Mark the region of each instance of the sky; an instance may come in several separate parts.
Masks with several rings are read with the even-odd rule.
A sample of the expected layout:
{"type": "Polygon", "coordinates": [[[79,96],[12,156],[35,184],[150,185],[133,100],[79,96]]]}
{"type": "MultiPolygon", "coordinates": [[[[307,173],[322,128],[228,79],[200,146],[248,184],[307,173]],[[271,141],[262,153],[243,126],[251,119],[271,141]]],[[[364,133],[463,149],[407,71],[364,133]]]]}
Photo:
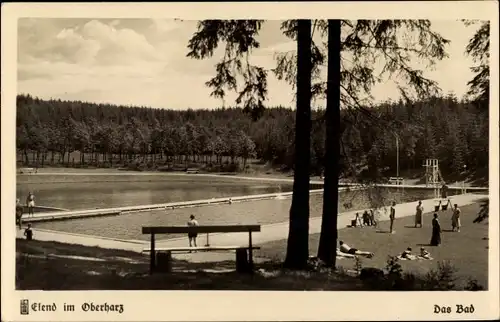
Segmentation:
{"type": "MultiPolygon", "coordinates": [[[[186,21],[155,19],[22,18],[18,20],[18,92],[46,99],[79,100],[93,102],[175,109],[218,108],[224,103],[220,100],[210,97],[211,90],[204,84],[215,74],[214,64],[221,58],[219,50],[211,59],[197,60],[186,57],[188,41],[196,30],[197,21],[186,21]]],[[[433,71],[426,72],[425,76],[437,81],[444,94],[452,93],[461,98],[467,90],[467,83],[473,76],[469,69],[474,62],[463,54],[467,44],[477,27],[465,27],[461,21],[432,21],[432,28],[452,42],[447,48],[448,58],[438,63],[433,71]]],[[[265,68],[275,68],[275,52],[294,50],[296,45],[280,32],[280,21],[266,21],[258,37],[261,47],[252,53],[252,61],[265,68]]],[[[283,81],[278,81],[271,72],[268,77],[268,106],[279,105],[293,107],[293,88],[283,81]]],[[[389,79],[373,88],[374,101],[398,100],[399,96],[395,83],[389,79]]],[[[235,95],[227,95],[225,106],[234,106],[235,95]]]]}

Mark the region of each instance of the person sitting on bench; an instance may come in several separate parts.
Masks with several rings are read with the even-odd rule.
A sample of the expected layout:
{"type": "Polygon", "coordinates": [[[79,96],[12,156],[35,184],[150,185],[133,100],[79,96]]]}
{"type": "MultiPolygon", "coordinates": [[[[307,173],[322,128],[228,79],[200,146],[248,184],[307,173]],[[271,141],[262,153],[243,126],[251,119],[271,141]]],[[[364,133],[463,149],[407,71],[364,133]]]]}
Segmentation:
{"type": "Polygon", "coordinates": [[[351,247],[342,241],[339,241],[340,248],[340,252],[354,255],[358,255],[365,256],[370,258],[374,256],[374,253],[372,252],[362,251],[351,247]]]}

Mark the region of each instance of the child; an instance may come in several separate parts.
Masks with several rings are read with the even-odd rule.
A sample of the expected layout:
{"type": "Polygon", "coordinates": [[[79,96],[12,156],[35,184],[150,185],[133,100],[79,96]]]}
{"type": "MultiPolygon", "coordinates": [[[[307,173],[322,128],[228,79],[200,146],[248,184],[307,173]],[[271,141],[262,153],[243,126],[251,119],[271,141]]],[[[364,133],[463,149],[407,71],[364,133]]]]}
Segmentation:
{"type": "MultiPolygon", "coordinates": [[[[196,239],[197,237],[197,233],[188,233],[189,245],[191,248],[194,243],[194,247],[197,247],[196,239]]],[[[191,227],[198,226],[198,222],[196,220],[194,215],[192,215],[191,214],[190,219],[187,223],[188,226],[191,227]]]]}
{"type": "Polygon", "coordinates": [[[31,228],[31,223],[28,223],[27,227],[24,232],[24,236],[26,236],[26,240],[32,240],[33,238],[33,232],[31,228]]]}

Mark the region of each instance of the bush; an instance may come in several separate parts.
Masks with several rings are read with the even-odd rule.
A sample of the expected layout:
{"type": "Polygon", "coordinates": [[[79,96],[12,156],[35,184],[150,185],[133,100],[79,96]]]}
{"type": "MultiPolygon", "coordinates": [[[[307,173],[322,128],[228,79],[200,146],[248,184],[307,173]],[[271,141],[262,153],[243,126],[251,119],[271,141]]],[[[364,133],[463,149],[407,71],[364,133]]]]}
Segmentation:
{"type": "Polygon", "coordinates": [[[455,288],[455,276],[456,270],[447,260],[442,262],[438,262],[438,266],[437,270],[433,269],[426,274],[423,286],[425,290],[451,290],[455,288]]]}
{"type": "Polygon", "coordinates": [[[479,291],[484,290],[484,287],[481,285],[480,285],[476,279],[469,279],[466,286],[465,285],[464,290],[471,291],[479,291]]]}

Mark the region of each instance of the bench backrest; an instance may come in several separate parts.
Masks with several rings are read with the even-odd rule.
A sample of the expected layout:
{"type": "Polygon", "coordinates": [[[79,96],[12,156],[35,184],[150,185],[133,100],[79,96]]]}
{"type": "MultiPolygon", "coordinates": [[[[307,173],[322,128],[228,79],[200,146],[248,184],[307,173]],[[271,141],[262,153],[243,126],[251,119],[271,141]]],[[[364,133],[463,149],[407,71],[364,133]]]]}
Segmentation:
{"type": "Polygon", "coordinates": [[[142,226],[142,234],[150,234],[189,233],[219,233],[242,232],[260,232],[262,226],[258,225],[207,225],[203,226],[142,226]]]}

